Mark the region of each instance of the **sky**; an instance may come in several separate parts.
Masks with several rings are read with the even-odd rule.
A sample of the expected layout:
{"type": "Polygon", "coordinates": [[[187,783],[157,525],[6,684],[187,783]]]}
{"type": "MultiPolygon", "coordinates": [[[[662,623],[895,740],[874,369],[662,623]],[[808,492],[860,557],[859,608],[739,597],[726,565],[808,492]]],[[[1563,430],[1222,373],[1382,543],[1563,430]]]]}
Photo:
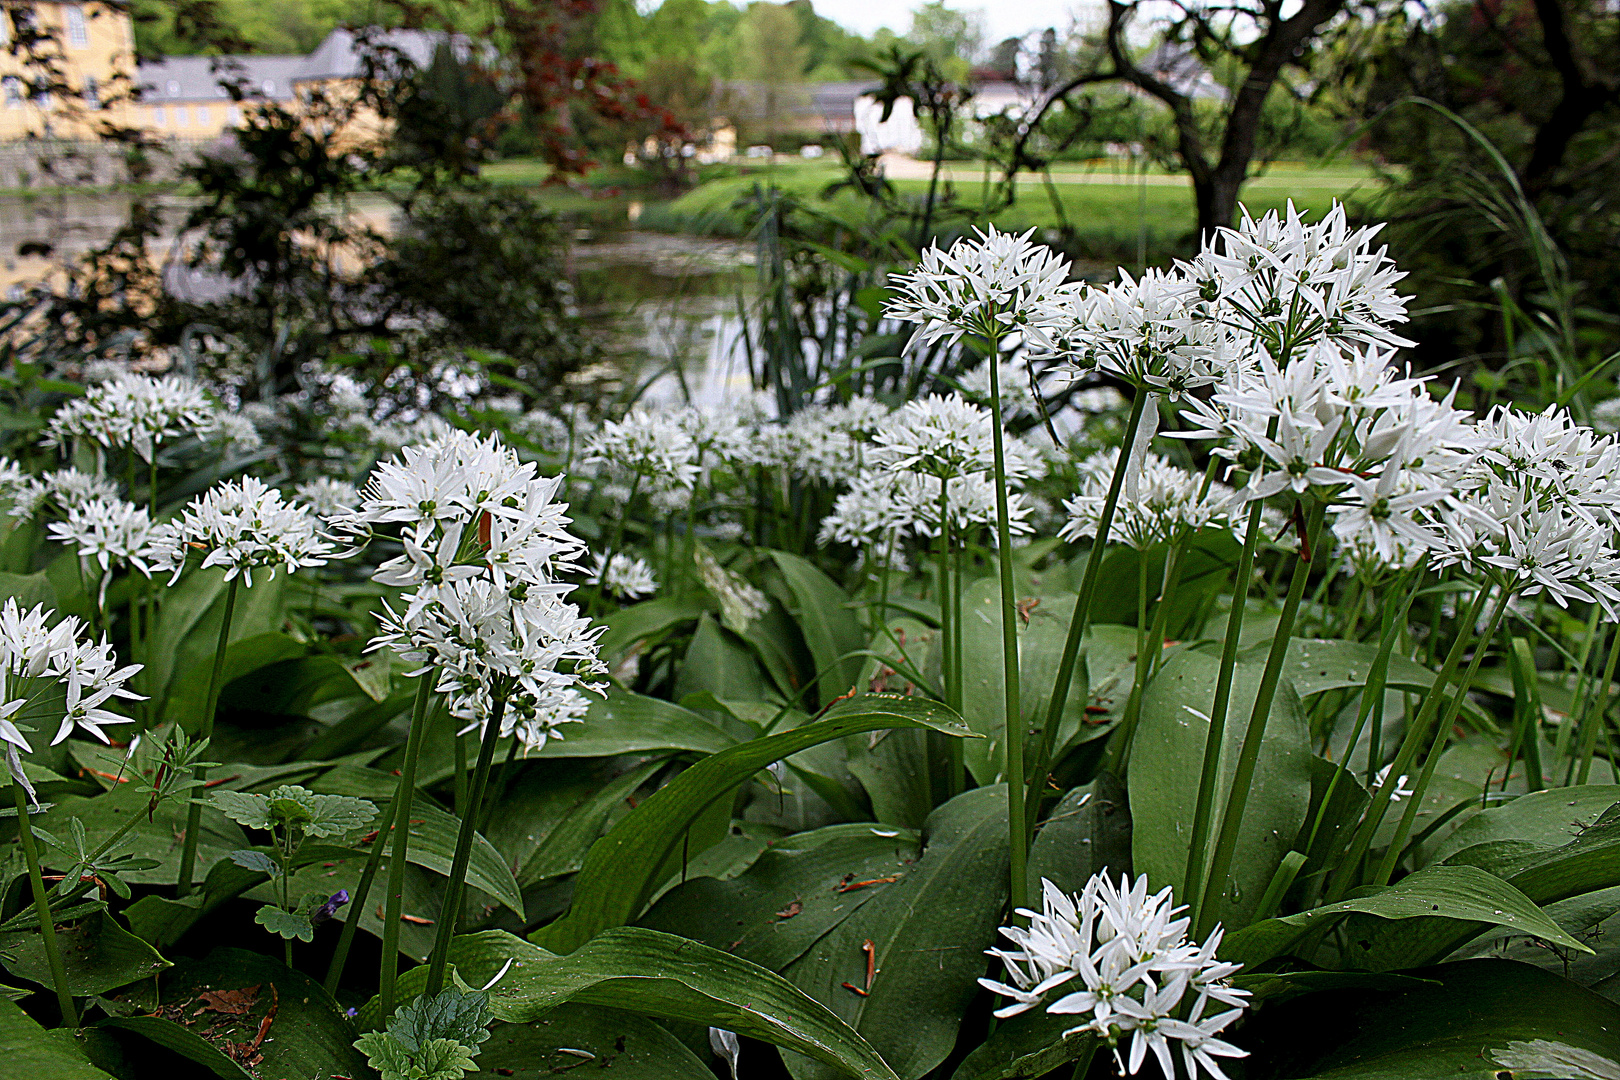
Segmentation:
{"type": "MultiPolygon", "coordinates": [[[[1061,30],[1068,25],[1072,9],[1098,6],[1096,2],[1088,3],[1082,0],[954,0],[948,6],[962,10],[983,10],[988,30],[987,44],[1050,26],[1061,30]]],[[[869,35],[883,25],[899,33],[904,33],[910,25],[910,13],[919,0],[813,0],[817,13],[863,35],[869,35]]]]}

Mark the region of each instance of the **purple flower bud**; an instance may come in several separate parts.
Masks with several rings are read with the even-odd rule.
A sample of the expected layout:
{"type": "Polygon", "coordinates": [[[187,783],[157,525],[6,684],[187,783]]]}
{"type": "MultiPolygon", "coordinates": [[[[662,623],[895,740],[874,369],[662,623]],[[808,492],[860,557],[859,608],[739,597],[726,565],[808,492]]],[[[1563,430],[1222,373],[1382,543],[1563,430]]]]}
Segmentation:
{"type": "Polygon", "coordinates": [[[311,925],[318,925],[332,918],[340,906],[349,903],[350,897],[347,890],[341,889],[334,894],[319,908],[314,911],[311,916],[311,925]]]}

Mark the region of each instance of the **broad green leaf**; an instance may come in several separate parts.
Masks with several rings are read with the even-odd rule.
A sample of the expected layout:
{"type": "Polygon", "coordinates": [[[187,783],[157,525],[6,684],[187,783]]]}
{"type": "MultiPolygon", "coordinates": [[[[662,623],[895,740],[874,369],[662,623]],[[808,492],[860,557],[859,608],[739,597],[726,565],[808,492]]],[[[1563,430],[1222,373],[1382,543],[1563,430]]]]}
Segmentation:
{"type": "Polygon", "coordinates": [[[260,953],[234,948],[218,948],[201,960],[183,962],[165,975],[161,983],[161,1002],[152,1002],[150,984],[130,994],[130,1000],[149,1013],[160,1003],[164,1017],[178,1018],[180,1023],[143,1016],[104,1021],[104,1025],[135,1031],[213,1069],[221,1077],[250,1075],[218,1065],[227,1044],[253,1042],[266,1015],[274,1008],[275,1017],[258,1049],[264,1059],[254,1070],[261,1077],[366,1076],[364,1057],[351,1046],[356,1034],[340,1006],[313,979],[260,953]],[[234,1014],[211,1010],[204,992],[245,991],[252,1003],[244,1013],[234,1014]]]}
{"type": "Polygon", "coordinates": [[[864,659],[849,654],[865,648],[868,640],[858,618],[848,605],[849,597],[837,584],[803,558],[781,551],[771,551],[771,555],[786,582],[791,598],[787,608],[798,623],[820,676],[818,690],[821,704],[825,706],[850,690],[858,679],[864,659]]]}
{"type": "Polygon", "coordinates": [[[1510,961],[1480,959],[1421,969],[1414,974],[1442,985],[1423,985],[1401,993],[1336,992],[1330,995],[1307,995],[1263,1009],[1241,1032],[1243,1045],[1263,1052],[1265,1075],[1302,1080],[1423,1080],[1445,1078],[1480,1080],[1544,1076],[1588,1080],[1604,1073],[1574,1071],[1570,1062],[1598,1063],[1609,1068],[1620,1059],[1620,1005],[1540,969],[1510,961]],[[1523,1061],[1538,1052],[1552,1069],[1525,1068],[1523,1061]]]}
{"type": "Polygon", "coordinates": [[[223,710],[275,715],[306,716],[318,706],[331,701],[363,695],[373,701],[387,699],[389,686],[388,663],[374,658],[389,655],[386,651],[352,661],[329,655],[307,656],[308,647],[283,634],[265,634],[237,645],[240,663],[264,660],[230,681],[222,689],[220,704],[223,710]],[[374,676],[363,684],[356,673],[375,669],[381,672],[381,682],[374,676]],[[359,670],[358,664],[371,665],[359,670]]]}
{"type": "Polygon", "coordinates": [[[255,914],[255,922],[271,933],[285,939],[295,939],[308,942],[313,941],[314,929],[308,916],[286,911],[273,904],[263,904],[255,914]]]}
{"type": "Polygon", "coordinates": [[[1591,987],[1620,971],[1620,885],[1580,895],[1545,905],[1543,909],[1550,918],[1573,937],[1595,950],[1590,954],[1577,954],[1561,948],[1550,948],[1536,937],[1497,931],[1481,936],[1464,950],[1470,955],[1511,959],[1537,966],[1582,985],[1591,987]]]}
{"type": "MultiPolygon", "coordinates": [[[[118,849],[157,860],[160,865],[149,870],[131,871],[122,876],[133,884],[174,885],[178,878],[182,836],[186,825],[187,807],[177,799],[163,802],[148,821],[148,798],[129,784],[122,784],[110,791],[90,799],[67,795],[38,819],[42,827],[58,835],[68,835],[67,819],[76,818],[83,824],[89,845],[98,845],[135,818],[136,822],[118,849]]],[[[211,805],[203,805],[197,863],[201,875],[218,860],[227,858],[230,852],[251,846],[242,830],[211,805]]],[[[48,850],[41,857],[50,868],[66,871],[70,861],[59,853],[48,850]]]]}
{"type": "Polygon", "coordinates": [[[1096,1044],[1095,1036],[1087,1033],[1064,1037],[1063,1032],[1079,1025],[1084,1018],[1067,1015],[1052,1015],[1038,1008],[998,1023],[990,1037],[967,1057],[952,1075],[952,1080],[1033,1080],[1069,1063],[1077,1061],[1094,1052],[1096,1044]]]}
{"type": "Polygon", "coordinates": [[[704,759],[643,802],[593,846],[576,881],[572,907],[566,917],[534,933],[534,942],[557,951],[572,951],[599,931],[635,920],[662,881],[659,873],[665,860],[704,811],[769,764],[820,743],[856,733],[887,728],[925,727],[962,738],[972,735],[953,712],[938,703],[891,694],[867,694],[836,703],[822,719],[799,728],[744,743],[704,759]]]}
{"type": "MultiPolygon", "coordinates": [[[[660,1019],[721,1028],[807,1055],[849,1076],[878,1080],[895,1080],[895,1074],[862,1038],[825,1008],[770,971],[726,953],[689,940],[630,926],[606,930],[568,956],[557,956],[503,932],[489,931],[455,938],[450,956],[464,982],[481,987],[511,961],[506,973],[488,990],[491,1012],[498,1018],[515,1024],[536,1021],[566,1002],[607,1006],[660,1019]]],[[[425,968],[405,973],[399,986],[402,997],[418,992],[425,980],[425,968]]],[[[375,998],[361,1014],[362,1022],[375,1012],[375,998]]]]}
{"type": "Polygon", "coordinates": [[[20,574],[0,572],[0,604],[6,599],[14,599],[20,609],[27,611],[41,604],[48,610],[55,610],[58,606],[56,592],[45,570],[30,574],[20,574]]]}
{"type": "MultiPolygon", "coordinates": [[[[180,722],[192,731],[200,721],[223,615],[226,588],[220,568],[190,571],[175,587],[165,588],[148,660],[152,670],[143,684],[159,703],[161,720],[180,722]]],[[[252,587],[240,587],[226,657],[225,680],[229,682],[268,663],[287,658],[287,645],[278,632],[282,622],[284,591],[289,575],[283,573],[271,578],[260,577],[252,587]]]]}
{"type": "MultiPolygon", "coordinates": [[[[1300,940],[1338,922],[1343,916],[1359,913],[1385,920],[1453,919],[1505,927],[1578,952],[1591,951],[1554,923],[1531,899],[1505,881],[1473,866],[1430,866],[1370,895],[1283,917],[1269,919],[1227,934],[1219,952],[1222,959],[1253,966],[1288,952],[1300,940]]],[[[1368,964],[1364,949],[1353,946],[1346,965],[1371,970],[1389,970],[1418,965],[1431,957],[1420,951],[1398,950],[1392,943],[1368,964]]]]}
{"type": "Polygon", "coordinates": [[[760,663],[785,701],[794,699],[804,685],[815,677],[814,661],[807,648],[801,631],[780,601],[771,598],[769,608],[748,626],[741,637],[754,651],[760,663]]]}
{"type": "Polygon", "coordinates": [[[1128,796],[1122,784],[1110,774],[1102,773],[1090,784],[1070,790],[1040,826],[1030,852],[1028,866],[1029,896],[1040,897],[1043,878],[1069,893],[1080,892],[1093,875],[1107,870],[1114,879],[1131,871],[1131,822],[1128,796]]]}
{"type": "Polygon", "coordinates": [[[1534,792],[1474,815],[1446,839],[1436,851],[1435,861],[1446,861],[1475,844],[1509,840],[1549,846],[1561,846],[1577,838],[1605,812],[1620,801],[1620,786],[1588,784],[1534,792]]]}
{"type": "Polygon", "coordinates": [[[71,1032],[46,1030],[8,999],[0,998],[0,1068],[6,1075],[33,1080],[113,1080],[109,1074],[91,1064],[82,1050],[74,1043],[71,1032]]]}
{"type": "MultiPolygon", "coordinates": [[[[987,739],[964,747],[966,766],[979,784],[999,782],[1004,770],[1004,697],[1000,592],[998,580],[990,576],[968,586],[963,595],[963,714],[973,729],[987,739]]],[[[1090,680],[1089,693],[1078,669],[1054,746],[1061,749],[1104,728],[1088,722],[1087,706],[1105,708],[1123,704],[1130,688],[1129,658],[1135,656],[1135,629],[1110,625],[1093,625],[1081,647],[1085,668],[1090,680]]],[[[1073,594],[1057,593],[1031,597],[1021,595],[1029,620],[1019,618],[1018,627],[1022,714],[1028,731],[1036,729],[1044,717],[1060,661],[1075,601],[1073,594]]]]}
{"type": "MultiPolygon", "coordinates": [[[[925,825],[923,855],[896,883],[840,923],[786,970],[785,975],[852,1025],[905,1080],[915,1080],[942,1063],[954,1048],[963,1012],[978,992],[976,980],[986,969],[984,950],[994,945],[1005,897],[1008,860],[1005,787],[976,788],[939,807],[925,825]],[[867,985],[867,941],[872,943],[875,975],[867,985]],[[866,991],[865,995],[850,991],[845,983],[866,991]]],[[[801,1059],[784,1056],[798,1080],[828,1077],[828,1070],[801,1059]]]]}
{"type": "Polygon", "coordinates": [[[499,1076],[561,1074],[585,1066],[606,1070],[613,1080],[715,1080],[707,1064],[657,1023],[624,1010],[570,1003],[557,1006],[531,1022],[520,1024],[497,1023],[476,1059],[479,1070],[470,1076],[490,1080],[499,1076]],[[593,1055],[589,1060],[581,1057],[578,1050],[593,1055]]]}
{"type": "Polygon", "coordinates": [[[872,816],[882,823],[912,829],[920,828],[934,806],[928,755],[928,735],[924,729],[882,731],[849,737],[844,744],[847,749],[847,772],[861,784],[871,802],[872,816]]]}
{"type": "Polygon", "coordinates": [[[692,693],[708,691],[718,696],[732,696],[747,700],[756,700],[765,697],[765,680],[754,653],[731,632],[722,628],[713,617],[706,613],[701,616],[677,677],[674,695],[677,701],[692,693]]]}
{"type": "MultiPolygon", "coordinates": [[[[1134,873],[1145,874],[1155,889],[1171,885],[1180,900],[1209,727],[1208,721],[1219,664],[1216,657],[1189,650],[1169,659],[1143,697],[1140,723],[1131,752],[1130,795],[1134,873]]],[[[1228,928],[1246,925],[1282,859],[1292,845],[1308,812],[1311,791],[1309,738],[1297,695],[1286,681],[1278,689],[1266,728],[1231,870],[1218,913],[1228,928]]],[[[1226,799],[1265,665],[1240,662],[1235,669],[1211,831],[1210,855],[1221,826],[1226,799]]]]}
{"type": "Polygon", "coordinates": [[[695,599],[680,600],[661,598],[619,609],[602,620],[609,628],[600,641],[600,652],[604,658],[615,659],[636,643],[685,622],[695,620],[710,607],[695,599]]]}
{"type": "Polygon", "coordinates": [[[604,700],[593,699],[584,723],[568,725],[535,756],[541,758],[572,757],[601,757],[621,754],[678,750],[709,754],[717,753],[733,745],[736,741],[704,717],[666,701],[616,690],[610,692],[604,700]]]}
{"type": "Polygon", "coordinates": [[[515,878],[521,888],[528,888],[544,880],[578,871],[590,847],[621,813],[630,810],[626,800],[669,760],[662,756],[637,764],[614,777],[600,769],[582,770],[576,761],[533,763],[492,815],[487,837],[509,865],[517,867],[515,878]]]}
{"type": "Polygon", "coordinates": [[[804,954],[817,940],[905,876],[919,855],[919,836],[913,831],[858,824],[836,825],[784,838],[762,854],[745,873],[728,881],[697,877],[668,892],[640,919],[640,925],[697,940],[778,972],[804,954]]]}
{"type": "MultiPolygon", "coordinates": [[[[1283,676],[1289,680],[1302,700],[1329,690],[1364,687],[1378,651],[1377,643],[1364,643],[1338,639],[1316,639],[1292,638],[1284,661],[1283,676]]],[[[1401,655],[1391,655],[1386,684],[1391,689],[1425,692],[1433,685],[1435,673],[1401,655]]],[[[1267,642],[1255,647],[1245,658],[1263,663],[1271,644],[1267,642]]]]}
{"type": "MultiPolygon", "coordinates": [[[[68,985],[75,997],[100,994],[155,975],[171,965],[148,943],[125,930],[109,915],[99,912],[57,930],[58,944],[66,970],[68,985]]],[[[41,935],[36,931],[0,936],[0,955],[6,968],[14,974],[48,987],[53,985],[41,935]]]]}

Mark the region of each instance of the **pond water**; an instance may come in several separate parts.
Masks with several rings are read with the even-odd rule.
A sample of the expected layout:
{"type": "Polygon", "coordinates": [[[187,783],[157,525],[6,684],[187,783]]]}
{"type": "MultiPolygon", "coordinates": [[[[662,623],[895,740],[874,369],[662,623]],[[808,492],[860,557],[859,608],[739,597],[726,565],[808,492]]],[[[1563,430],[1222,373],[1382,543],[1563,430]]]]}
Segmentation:
{"type": "MultiPolygon", "coordinates": [[[[578,230],[570,252],[570,272],[583,315],[603,342],[606,362],[621,393],[638,392],[649,404],[686,400],[713,405],[750,387],[737,297],[753,283],[752,246],[729,241],[597,227],[578,230]]],[[[0,295],[17,298],[28,285],[58,277],[62,266],[107,241],[128,220],[132,198],[122,193],[67,192],[0,196],[0,295]]],[[[218,296],[228,286],[217,277],[185,267],[179,260],[178,230],[193,200],[165,195],[156,200],[167,229],[153,244],[153,257],[165,265],[164,284],[173,293],[198,301],[218,296]]],[[[392,202],[382,197],[360,197],[353,202],[353,214],[381,232],[391,231],[397,223],[392,202]]]]}

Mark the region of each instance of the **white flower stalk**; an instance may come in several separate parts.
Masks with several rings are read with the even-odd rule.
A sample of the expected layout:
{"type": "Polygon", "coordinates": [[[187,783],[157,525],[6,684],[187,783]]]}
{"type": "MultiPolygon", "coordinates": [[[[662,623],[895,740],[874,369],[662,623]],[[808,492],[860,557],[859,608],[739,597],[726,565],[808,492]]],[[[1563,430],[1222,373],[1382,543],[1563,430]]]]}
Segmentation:
{"type": "Polygon", "coordinates": [[[4,677],[4,693],[0,697],[0,737],[7,745],[7,762],[11,776],[34,798],[34,791],[26,778],[18,751],[33,752],[24,730],[35,730],[28,722],[54,718],[58,705],[53,690],[62,689],[62,712],[50,744],[60,743],[77,728],[105,743],[110,742],[102,727],[131,721],[106,707],[111,698],[141,699],[125,685],[142,665],[118,667],[111,645],[104,641],[99,644],[80,640],[81,623],[71,616],[52,624],[50,613],[41,605],[24,612],[11,597],[0,608],[0,672],[4,677]]]}
{"type": "Polygon", "coordinates": [[[656,578],[649,564],[643,559],[619,552],[607,560],[602,554],[593,555],[593,563],[588,583],[600,585],[610,594],[626,599],[630,599],[653,594],[657,588],[656,578]]]}
{"type": "Polygon", "coordinates": [[[988,232],[958,240],[946,253],[933,246],[923,252],[919,266],[909,273],[891,275],[890,282],[897,295],[887,303],[885,313],[892,318],[921,324],[918,340],[925,346],[942,340],[952,344],[969,334],[988,341],[1019,333],[1034,341],[1044,341],[1049,332],[1047,306],[1037,302],[1059,294],[1068,278],[1069,264],[1045,246],[1029,242],[1033,228],[1019,236],[1000,232],[991,226],[988,232]]]}
{"type": "MultiPolygon", "coordinates": [[[[1229,509],[1236,493],[1215,482],[1204,493],[1203,478],[1170,462],[1156,454],[1148,453],[1134,477],[1135,491],[1119,502],[1110,529],[1109,541],[1141,551],[1173,539],[1184,530],[1192,532],[1205,528],[1230,528],[1229,509]]],[[[1095,536],[1119,454],[1117,449],[1095,454],[1080,464],[1081,492],[1063,504],[1069,519],[1058,534],[1064,539],[1074,541],[1095,536]]]]}
{"type": "Polygon", "coordinates": [[[1384,247],[1372,247],[1381,225],[1350,231],[1343,205],[1337,202],[1317,223],[1307,225],[1290,200],[1285,213],[1269,212],[1256,221],[1245,209],[1238,229],[1223,229],[1191,263],[1178,264],[1176,274],[1189,283],[1208,317],[1240,333],[1254,336],[1274,358],[1318,341],[1401,347],[1413,344],[1389,330],[1391,324],[1406,322],[1406,298],[1397,294],[1394,286],[1407,275],[1396,270],[1384,247]]]}
{"type": "Polygon", "coordinates": [[[1151,269],[1136,279],[1122,270],[1119,281],[1102,287],[1079,286],[1047,301],[1042,322],[1054,330],[1040,350],[1067,361],[1079,376],[1102,372],[1123,380],[1143,391],[1164,393],[1175,401],[1194,389],[1217,382],[1246,355],[1245,344],[1212,319],[1200,317],[1189,307],[1190,294],[1185,281],[1173,274],[1151,269]]]}
{"type": "Polygon", "coordinates": [[[117,487],[109,481],[73,468],[46,473],[39,477],[25,479],[21,485],[10,492],[11,506],[10,513],[14,518],[25,519],[31,518],[48,509],[54,513],[65,515],[76,507],[95,500],[112,501],[120,498],[117,487]]]}
{"type": "Polygon", "coordinates": [[[692,488],[698,476],[697,443],[674,416],[636,409],[619,422],[609,421],[590,439],[586,449],[586,463],[606,465],[612,475],[628,481],[636,478],[647,488],[681,487],[692,488]]]}
{"type": "Polygon", "coordinates": [[[345,481],[324,477],[298,484],[294,489],[293,497],[322,519],[333,518],[353,511],[360,505],[360,493],[354,485],[345,481]]]}
{"type": "Polygon", "coordinates": [[[407,607],[400,613],[388,606],[380,621],[385,631],[368,648],[392,647],[406,662],[421,665],[412,675],[435,671],[436,689],[446,697],[451,715],[480,727],[490,716],[497,700],[518,719],[531,718],[555,703],[555,695],[566,689],[598,689],[587,677],[605,669],[597,657],[597,640],[606,627],[596,627],[571,604],[563,602],[554,591],[537,590],[517,598],[487,575],[422,586],[404,598],[407,607]]]}
{"type": "Polygon", "coordinates": [[[251,477],[220,484],[194,499],[177,518],[152,527],[147,559],[154,572],[171,572],[171,583],[179,578],[192,551],[203,551],[201,567],[224,567],[226,582],[240,575],[249,587],[254,569],[268,568],[272,578],[279,567],[291,572],[325,564],[334,546],[319,534],[317,520],[305,506],[286,501],[280,492],[251,477]]]}
{"type": "Polygon", "coordinates": [[[224,453],[244,454],[260,448],[263,444],[263,439],[254,423],[245,415],[217,408],[206,422],[198,426],[196,433],[202,440],[224,453]]]}
{"type": "Polygon", "coordinates": [[[1010,1000],[995,1015],[1006,1018],[1043,1005],[1049,1014],[1074,1016],[1081,1022],[1063,1034],[1090,1032],[1112,1046],[1121,1072],[1135,1075],[1151,1051],[1166,1076],[1176,1075],[1172,1052],[1179,1048],[1189,1077],[1196,1078],[1202,1070],[1218,1080],[1226,1079],[1215,1059],[1247,1056],[1247,1052],[1217,1037],[1247,1006],[1248,992],[1233,988],[1228,981],[1241,967],[1215,959],[1222,932],[1218,925],[1202,947],[1187,940],[1188,920],[1179,917],[1169,887],[1149,897],[1146,876],[1115,885],[1103,874],[1093,876],[1080,893],[1070,896],[1043,878],[1043,910],[1019,910],[1030,925],[1001,928],[1010,947],[988,951],[1003,962],[1009,982],[979,979],[984,987],[1010,1000]],[[1211,1002],[1229,1007],[1212,1017],[1203,1016],[1211,1002]],[[1129,1038],[1128,1059],[1120,1058],[1119,1046],[1129,1038]],[[1190,995],[1192,1003],[1185,1019],[1179,1018],[1190,995]]]}
{"type": "MultiPolygon", "coordinates": [[[[895,471],[910,471],[938,478],[952,478],[991,471],[993,464],[993,423],[991,411],[968,401],[960,395],[935,395],[905,403],[876,433],[872,462],[895,471]]],[[[1009,435],[1004,436],[1005,473],[1009,482],[1018,483],[1044,475],[1046,464],[1039,452],[1023,441],[1009,435]]]]}
{"type": "Polygon", "coordinates": [[[74,439],[87,439],[104,449],[127,447],[149,463],[160,445],[209,430],[218,413],[199,383],[183,376],[170,375],[159,378],[138,374],[125,374],[89,389],[84,397],[62,405],[47,426],[43,445],[66,451],[74,439]]]}
{"type": "Polygon", "coordinates": [[[150,574],[147,555],[152,529],[147,509],[122,500],[97,497],[69,508],[66,519],[47,526],[47,533],[52,540],[75,548],[81,563],[96,563],[102,572],[99,603],[104,607],[109,572],[130,565],[144,574],[150,574]]]}

